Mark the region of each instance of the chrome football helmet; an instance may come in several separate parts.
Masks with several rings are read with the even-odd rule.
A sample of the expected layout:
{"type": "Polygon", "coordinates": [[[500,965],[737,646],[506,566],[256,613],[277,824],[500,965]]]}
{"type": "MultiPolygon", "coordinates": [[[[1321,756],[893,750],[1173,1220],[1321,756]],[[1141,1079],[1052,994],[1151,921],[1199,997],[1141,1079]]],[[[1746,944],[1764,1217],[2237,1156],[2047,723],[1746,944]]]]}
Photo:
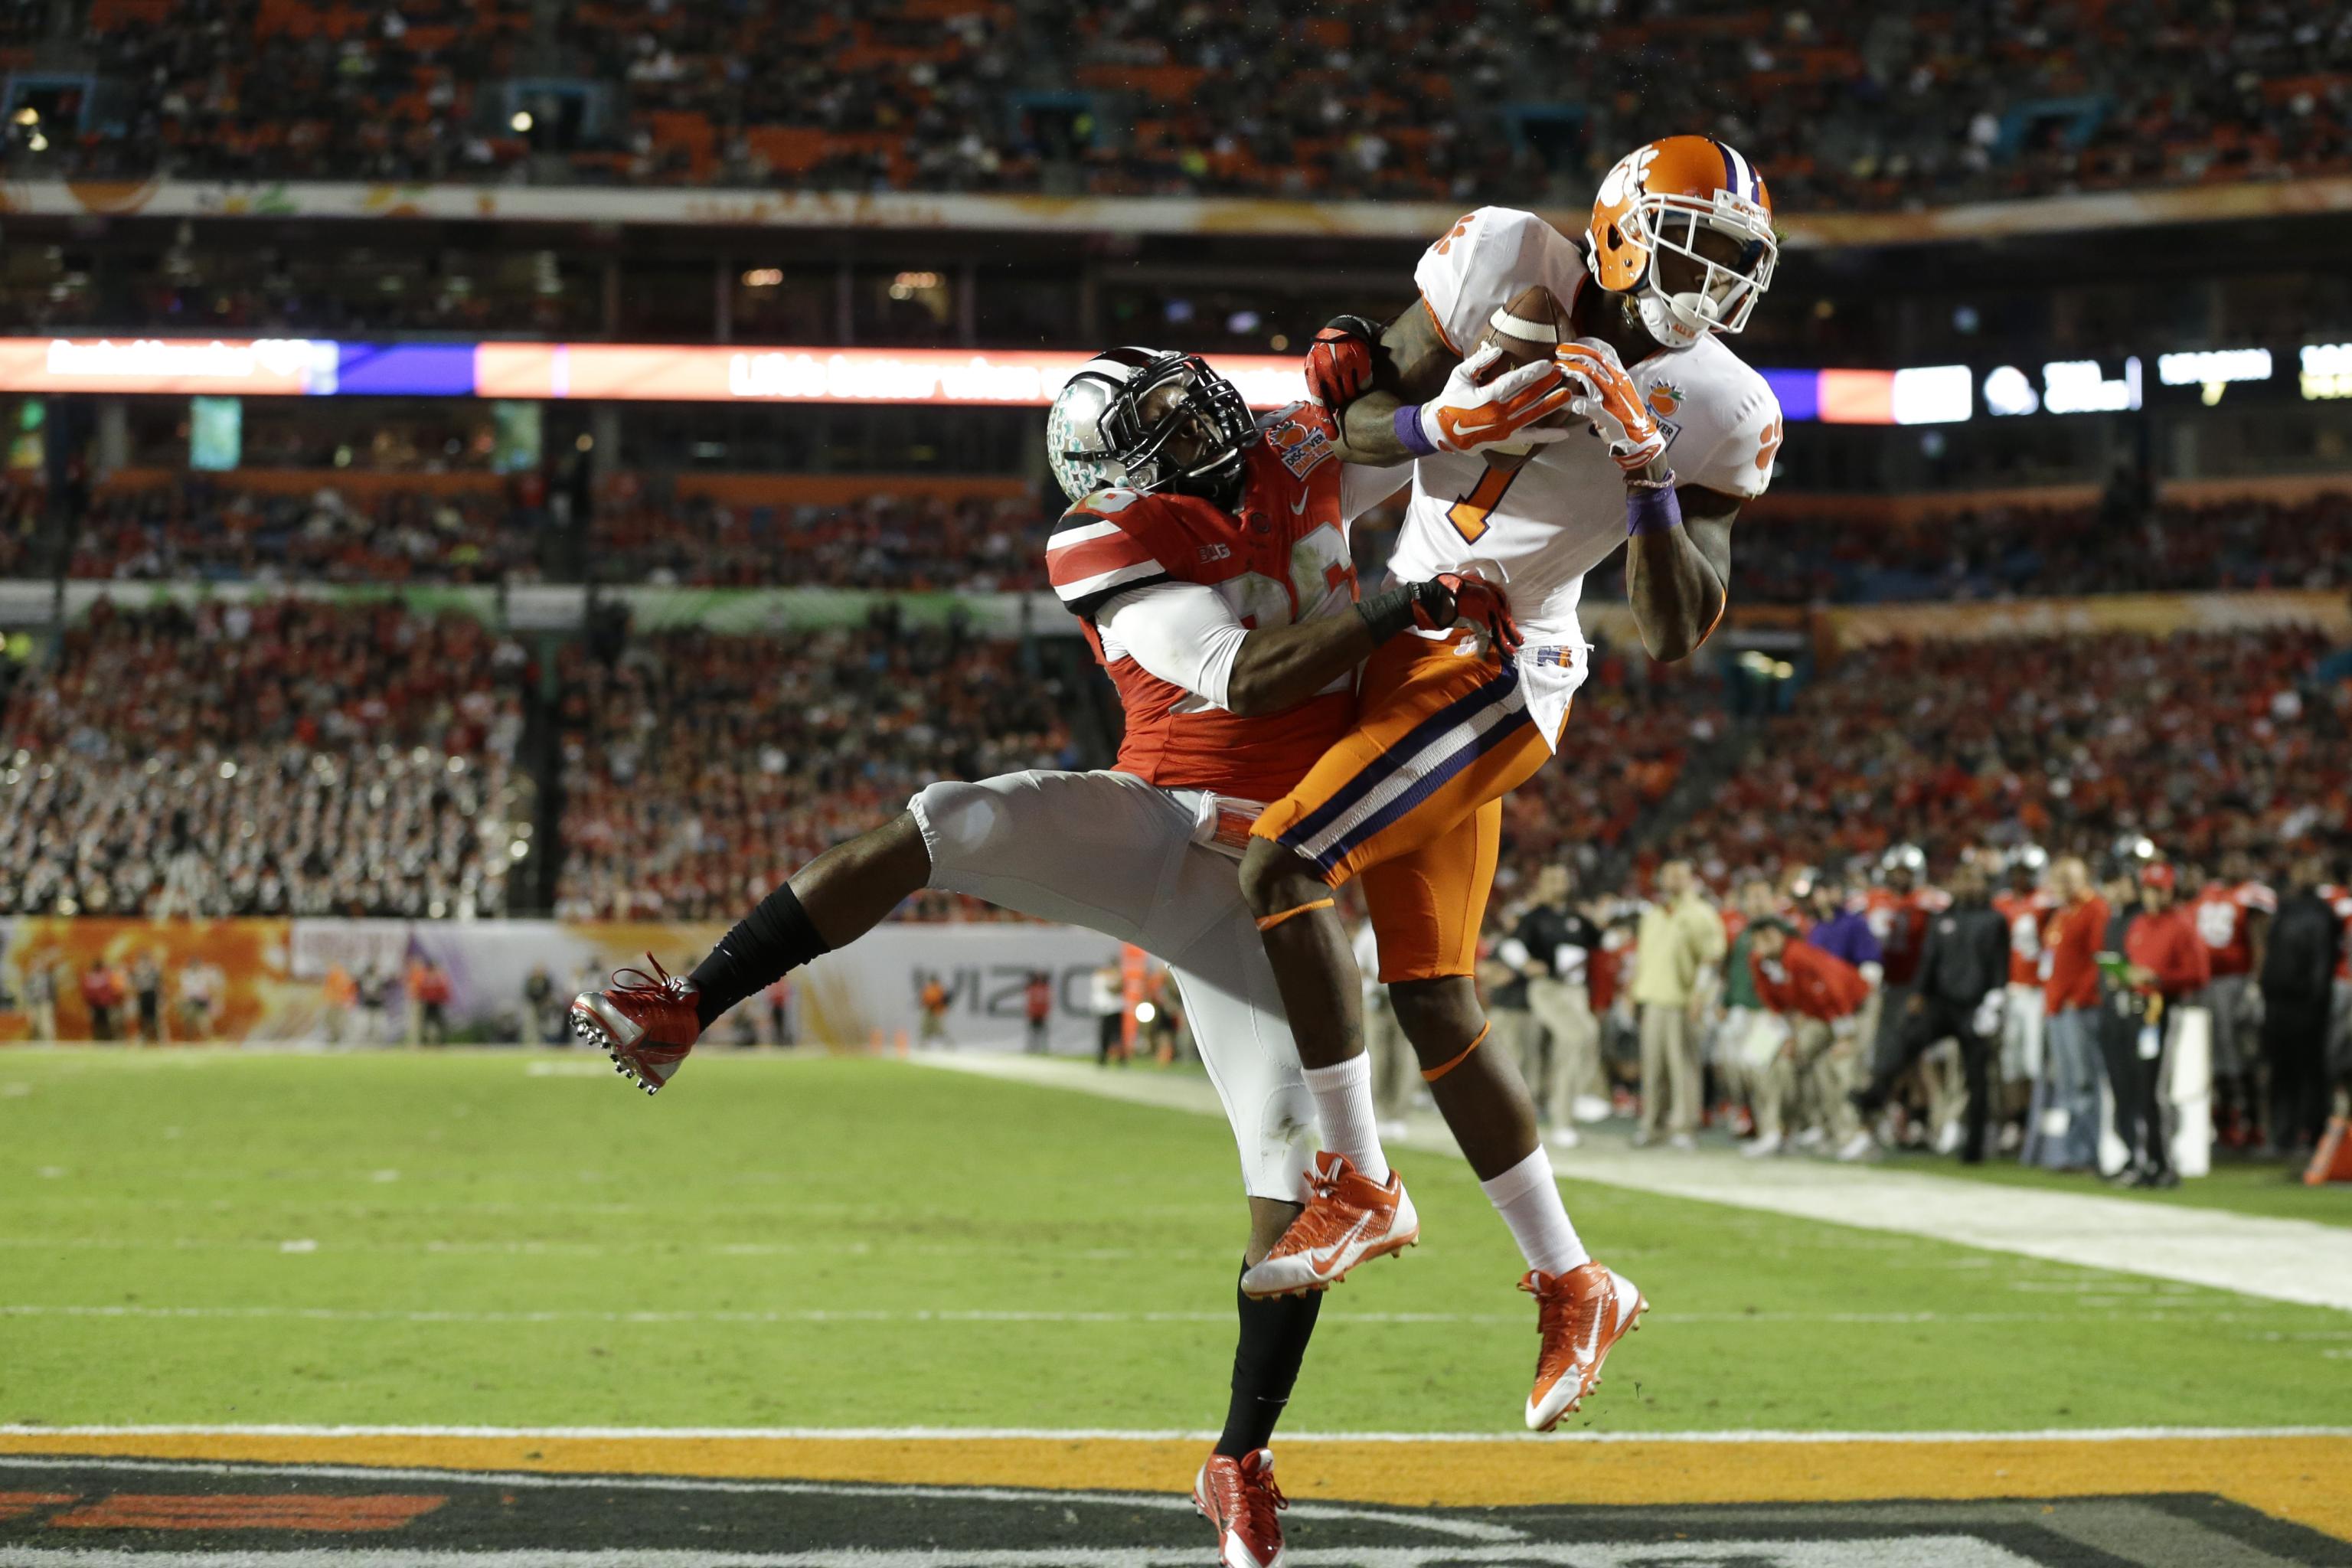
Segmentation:
{"type": "Polygon", "coordinates": [[[1056,396],[1048,414],[1046,438],[1049,460],[1056,480],[1072,502],[1098,489],[1115,486],[1147,493],[1162,490],[1199,496],[1229,507],[1238,500],[1246,451],[1256,432],[1255,418],[1240,391],[1197,355],[1131,346],[1108,350],[1076,369],[1056,396]],[[1196,449],[1181,462],[1169,449],[1180,436],[1190,434],[1196,449]]]}

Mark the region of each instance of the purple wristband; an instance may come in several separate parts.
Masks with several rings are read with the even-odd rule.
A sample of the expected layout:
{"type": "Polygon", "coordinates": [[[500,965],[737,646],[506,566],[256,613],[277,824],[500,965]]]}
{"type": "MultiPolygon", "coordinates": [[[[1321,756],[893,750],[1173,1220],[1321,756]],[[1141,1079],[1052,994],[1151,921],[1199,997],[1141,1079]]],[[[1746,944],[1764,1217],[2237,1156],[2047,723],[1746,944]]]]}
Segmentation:
{"type": "Polygon", "coordinates": [[[1682,521],[1676,491],[1670,474],[1664,481],[1654,485],[1646,483],[1630,486],[1627,491],[1628,538],[1662,533],[1681,526],[1682,521]]]}
{"type": "Polygon", "coordinates": [[[1404,405],[1396,410],[1392,423],[1393,429],[1400,445],[1418,458],[1433,455],[1438,448],[1422,428],[1420,406],[1404,405]]]}

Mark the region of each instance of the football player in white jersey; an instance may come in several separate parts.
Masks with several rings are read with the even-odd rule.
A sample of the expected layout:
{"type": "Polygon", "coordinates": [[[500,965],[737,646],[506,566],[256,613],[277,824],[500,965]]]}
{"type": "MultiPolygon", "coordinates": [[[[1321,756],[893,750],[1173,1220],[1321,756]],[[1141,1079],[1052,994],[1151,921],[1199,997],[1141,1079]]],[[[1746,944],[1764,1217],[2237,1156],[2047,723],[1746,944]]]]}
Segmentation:
{"type": "MultiPolygon", "coordinates": [[[[1525,647],[1485,646],[1454,632],[1397,640],[1366,665],[1358,727],[1258,819],[1242,871],[1310,1078],[1360,1055],[1348,948],[1324,931],[1331,888],[1361,874],[1390,994],[1455,1136],[1526,1253],[1544,1335],[1528,1425],[1549,1429],[1597,1383],[1601,1361],[1645,1305],[1630,1281],[1590,1259],[1559,1203],[1524,1085],[1488,1052],[1471,967],[1496,860],[1500,800],[1555,750],[1589,654],[1576,615],[1584,575],[1624,544],[1629,598],[1646,649],[1663,661],[1685,658],[1709,635],[1727,604],[1730,529],[1742,502],[1765,489],[1780,439],[1780,412],[1767,383],[1718,340],[1741,329],[1770,280],[1777,251],[1764,183],[1738,152],[1705,136],[1676,136],[1639,148],[1610,172],[1579,241],[1525,212],[1488,206],[1467,215],[1428,249],[1415,269],[1421,298],[1382,330],[1349,318],[1328,327],[1309,353],[1309,392],[1339,415],[1340,445],[1350,462],[1414,464],[1412,501],[1391,569],[1400,580],[1468,570],[1502,582],[1525,647]],[[1569,329],[1554,360],[1574,394],[1571,422],[1464,427],[1441,416],[1464,374],[1482,375],[1496,351],[1476,345],[1490,324],[1523,340],[1553,329],[1513,319],[1507,305],[1538,283],[1566,310],[1569,329]],[[1489,463],[1488,448],[1533,444],[1524,463],[1489,463]]],[[[1337,1182],[1317,1195],[1244,1289],[1320,1289],[1347,1270],[1330,1243],[1378,1220],[1363,1184],[1337,1182]]]]}

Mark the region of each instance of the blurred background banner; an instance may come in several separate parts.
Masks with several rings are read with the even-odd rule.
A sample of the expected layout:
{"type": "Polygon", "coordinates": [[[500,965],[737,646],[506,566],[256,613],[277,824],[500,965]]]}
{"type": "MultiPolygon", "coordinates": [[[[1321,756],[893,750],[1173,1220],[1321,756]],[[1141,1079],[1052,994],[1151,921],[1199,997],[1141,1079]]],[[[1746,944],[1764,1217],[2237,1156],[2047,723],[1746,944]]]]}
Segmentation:
{"type": "MultiPolygon", "coordinates": [[[[445,985],[440,1024],[446,1041],[569,1043],[570,1035],[539,1034],[527,985],[536,971],[548,976],[556,1005],[618,967],[644,967],[647,952],[681,974],[726,932],[722,925],[695,922],[232,919],[215,921],[22,918],[0,921],[0,1040],[140,1038],[143,977],[152,974],[163,1043],[370,1045],[413,1042],[425,999],[445,985]],[[54,982],[54,1020],[39,1017],[32,1003],[32,971],[44,965],[54,982]],[[185,1005],[197,994],[211,999],[201,1020],[185,1005]],[[97,1008],[112,1008],[101,1032],[97,1008]]],[[[1027,1043],[1026,987],[1042,972],[1053,993],[1045,1042],[1054,1052],[1094,1052],[1098,1028],[1088,990],[1099,966],[1118,961],[1121,944],[1086,930],[1026,922],[893,923],[795,974],[785,1010],[796,1043],[857,1049],[917,1043],[1020,1048],[1027,1043]],[[924,990],[937,982],[937,1024],[926,1037],[924,990]]],[[[715,1043],[776,1043],[769,997],[756,995],[711,1027],[715,1043]]]]}

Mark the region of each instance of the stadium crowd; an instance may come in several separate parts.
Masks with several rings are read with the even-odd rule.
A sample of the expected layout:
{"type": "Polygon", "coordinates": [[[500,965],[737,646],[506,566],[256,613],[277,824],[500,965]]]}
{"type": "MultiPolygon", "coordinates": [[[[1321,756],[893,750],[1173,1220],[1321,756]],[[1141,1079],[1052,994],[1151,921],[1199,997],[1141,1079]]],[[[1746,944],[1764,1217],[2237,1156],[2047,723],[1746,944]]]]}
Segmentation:
{"type": "Polygon", "coordinates": [[[530,661],[522,648],[463,615],[422,616],[394,605],[348,607],[289,599],[125,611],[102,602],[64,636],[54,658],[15,681],[0,719],[0,913],[465,915],[502,913],[508,906],[509,822],[530,819],[534,786],[516,763],[530,661]]]}
{"type": "Polygon", "coordinates": [[[546,512],[499,495],[388,489],[373,497],[347,493],[328,479],[309,494],[257,492],[192,473],[181,482],[95,497],[74,533],[67,574],[76,579],[294,581],[373,584],[432,581],[471,583],[535,580],[539,576],[541,539],[547,529],[546,512]]]}
{"type": "Polygon", "coordinates": [[[698,586],[781,585],[867,589],[1021,591],[1045,589],[1044,545],[1054,518],[1035,499],[915,499],[880,492],[846,505],[744,506],[700,498],[653,500],[625,479],[598,503],[591,528],[590,569],[600,581],[698,586]]]}
{"type": "Polygon", "coordinates": [[[2106,633],[1953,643],[1894,642],[1850,651],[1800,689],[1787,715],[1767,721],[1732,773],[1659,837],[1656,852],[1691,855],[1717,879],[1743,865],[1831,865],[1907,839],[1944,864],[1971,843],[2030,841],[2083,853],[2126,833],[2145,834],[2186,858],[2267,843],[2283,854],[2327,849],[2352,811],[2352,692],[2325,636],[2298,628],[2149,635],[2106,633]]]}
{"type": "Polygon", "coordinates": [[[1784,208],[1870,208],[2341,171],[2352,164],[2352,20],[2323,0],[2280,0],[2257,7],[2010,4],[1916,12],[1839,0],[1779,11],[1712,0],[1670,6],[1467,5],[1294,14],[1183,0],[1036,0],[1015,6],[894,4],[845,10],[594,0],[544,5],[415,0],[377,9],[242,0],[88,0],[83,30],[105,79],[130,85],[126,107],[14,145],[17,167],[80,178],[165,173],[231,179],[572,180],[824,188],[1245,195],[1467,201],[1592,184],[1633,136],[1633,119],[1723,134],[1767,168],[1784,208]],[[551,55],[572,63],[517,99],[476,89],[551,55]]]}
{"type": "MultiPolygon", "coordinates": [[[[807,632],[793,641],[677,630],[639,634],[610,660],[573,644],[560,657],[563,860],[554,903],[559,919],[731,919],[816,854],[877,824],[932,779],[1077,765],[1059,683],[1034,668],[1034,647],[903,626],[885,608],[864,626],[807,632]]],[[[927,894],[910,912],[921,918],[984,917],[993,912],[967,901],[927,894]]]]}
{"type": "MultiPolygon", "coordinates": [[[[2352,584],[2352,490],[2289,502],[2252,498],[2201,505],[2088,503],[2060,508],[1989,507],[1906,523],[1780,510],[1744,524],[1739,534],[1739,592],[1745,604],[1860,604],[2126,592],[2336,587],[2352,584]]],[[[67,570],[71,577],[356,582],[562,580],[567,573],[551,508],[520,493],[443,493],[391,486],[366,495],[324,481],[310,494],[258,492],[200,475],[181,485],[101,494],[73,530],[67,570]]],[[[918,498],[882,490],[840,505],[737,502],[685,495],[626,473],[606,483],[593,508],[580,572],[605,584],[982,591],[1038,591],[1052,509],[1035,498],[918,498]]],[[[0,576],[29,567],[40,519],[39,489],[16,485],[0,495],[0,576]]],[[[1360,565],[1384,561],[1386,510],[1360,522],[1360,565]]],[[[1594,597],[1622,595],[1622,566],[1612,560],[1587,585],[1594,597]]]]}

